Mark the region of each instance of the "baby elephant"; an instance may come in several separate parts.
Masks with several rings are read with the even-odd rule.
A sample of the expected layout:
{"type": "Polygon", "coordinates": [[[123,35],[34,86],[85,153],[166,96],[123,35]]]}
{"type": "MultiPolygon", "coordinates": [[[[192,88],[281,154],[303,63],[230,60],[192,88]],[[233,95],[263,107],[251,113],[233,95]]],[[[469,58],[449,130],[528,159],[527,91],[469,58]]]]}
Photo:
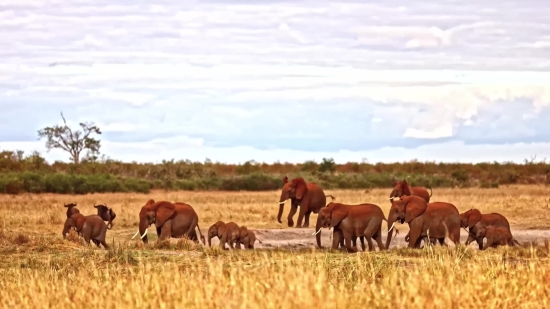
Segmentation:
{"type": "Polygon", "coordinates": [[[78,214],[74,214],[69,218],[66,219],[62,233],[64,239],[71,228],[75,228],[78,233],[82,235],[87,243],[90,244],[90,239],[99,247],[100,242],[105,249],[110,249],[105,240],[107,226],[101,217],[97,215],[91,215],[85,216],[79,213],[78,214]]]}
{"type": "Polygon", "coordinates": [[[241,244],[244,245],[244,249],[254,249],[254,244],[257,239],[261,244],[262,242],[260,239],[256,238],[255,233],[251,230],[244,226],[241,226],[240,228],[239,243],[236,245],[240,248],[241,244]]]}
{"type": "Polygon", "coordinates": [[[105,205],[101,204],[99,205],[94,205],[94,208],[98,209],[97,210],[97,215],[101,217],[103,220],[108,222],[106,227],[111,230],[113,225],[112,221],[116,218],[116,215],[112,208],[109,208],[105,205]]]}
{"type": "Polygon", "coordinates": [[[485,250],[490,247],[504,246],[508,245],[509,246],[515,246],[514,240],[508,228],[504,227],[486,226],[488,227],[483,227],[479,229],[476,234],[476,238],[483,239],[484,237],[488,239],[485,245],[481,250],[485,250]]]}
{"type": "Polygon", "coordinates": [[[240,233],[239,227],[235,222],[231,222],[225,223],[222,221],[218,221],[209,227],[208,234],[208,246],[211,247],[211,239],[214,237],[218,237],[220,240],[220,247],[225,250],[225,244],[227,243],[231,250],[236,249],[241,249],[238,241],[240,233]]]}

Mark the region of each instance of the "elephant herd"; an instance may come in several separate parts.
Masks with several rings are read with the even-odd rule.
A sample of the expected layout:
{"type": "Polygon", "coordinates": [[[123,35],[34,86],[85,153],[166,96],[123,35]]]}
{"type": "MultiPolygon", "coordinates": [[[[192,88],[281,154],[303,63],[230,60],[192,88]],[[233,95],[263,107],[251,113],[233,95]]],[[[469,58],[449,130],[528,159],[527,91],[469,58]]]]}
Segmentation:
{"type": "Polygon", "coordinates": [[[278,220],[280,224],[285,201],[291,199],[291,209],[287,218],[289,227],[294,226],[293,217],[299,206],[300,210],[297,224],[298,228],[309,226],[309,217],[312,212],[318,214],[315,233],[317,246],[322,249],[320,231],[324,228],[333,229],[332,249],[346,248],[348,252],[357,252],[356,239],[360,238],[363,251],[365,251],[364,239],[367,240],[369,251],[374,250],[372,240],[375,240],[380,250],[388,249],[395,229],[395,222],[409,224],[410,232],[404,237],[410,248],[420,248],[422,241],[429,241],[432,245],[438,241],[441,245],[445,245],[445,238],[449,238],[457,246],[460,242],[461,227],[469,234],[465,244],[469,245],[473,240],[477,242],[480,250],[501,245],[515,246],[521,244],[512,236],[508,220],[502,215],[497,213],[483,214],[477,209],[471,209],[461,214],[453,204],[446,202],[429,202],[432,194],[422,187],[411,187],[406,180],[400,181],[394,181],[394,187],[390,194],[389,199],[392,203],[387,220],[382,210],[378,205],[367,203],[353,205],[331,202],[325,206],[327,196],[322,189],[316,183],[306,183],[302,176],[289,181],[286,175],[283,179],[284,184],[279,202],[278,220]],[[388,226],[386,244],[382,244],[382,221],[387,221],[388,226]],[[483,245],[485,237],[488,241],[483,245]],[[305,221],[303,226],[302,221],[305,217],[305,221]]]}
{"type": "MultiPolygon", "coordinates": [[[[501,245],[521,245],[512,235],[509,222],[503,215],[496,213],[483,214],[477,209],[471,209],[461,214],[453,204],[446,202],[430,202],[431,194],[424,187],[410,187],[407,181],[396,181],[388,199],[392,202],[387,219],[380,206],[370,203],[351,205],[333,202],[326,204],[326,197],[335,197],[325,194],[323,189],[315,183],[307,183],[301,176],[290,180],[285,175],[279,201],[278,222],[282,223],[281,218],[286,200],[292,201],[287,219],[289,228],[294,225],[293,217],[299,209],[297,228],[309,228],[309,219],[312,212],[318,214],[315,233],[317,246],[322,249],[320,231],[324,228],[333,229],[332,249],[344,248],[349,252],[358,252],[356,241],[360,239],[363,251],[366,249],[364,241],[366,238],[369,251],[374,251],[373,239],[380,250],[387,250],[391,242],[396,222],[409,224],[410,232],[404,237],[410,248],[420,248],[422,241],[445,246],[445,238],[449,238],[457,246],[460,242],[461,227],[468,233],[467,245],[476,240],[480,250],[501,245]],[[382,221],[386,221],[388,225],[386,243],[382,243],[382,221]],[[487,242],[483,244],[485,237],[487,242]]],[[[141,209],[139,215],[139,227],[132,239],[139,235],[144,243],[148,242],[148,227],[155,223],[158,239],[186,237],[196,243],[200,241],[206,246],[206,241],[200,229],[198,215],[191,205],[179,202],[156,201],[149,199],[141,209]]],[[[64,237],[73,228],[89,245],[91,239],[98,247],[101,243],[106,250],[110,247],[105,243],[106,230],[112,228],[116,213],[105,205],[95,205],[98,214],[83,216],[76,207],[76,203],[66,204],[67,216],[62,233],[64,237]]],[[[208,246],[211,246],[211,239],[217,236],[220,240],[220,248],[225,249],[226,243],[231,249],[241,249],[241,244],[246,249],[253,249],[256,240],[262,243],[251,230],[234,222],[218,221],[208,228],[208,246]]]]}

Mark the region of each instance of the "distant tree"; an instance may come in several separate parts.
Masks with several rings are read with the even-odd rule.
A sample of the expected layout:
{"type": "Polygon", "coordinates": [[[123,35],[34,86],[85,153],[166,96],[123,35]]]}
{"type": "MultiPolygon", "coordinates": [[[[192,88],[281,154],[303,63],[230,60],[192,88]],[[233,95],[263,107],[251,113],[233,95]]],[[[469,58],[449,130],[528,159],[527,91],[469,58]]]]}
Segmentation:
{"type": "Polygon", "coordinates": [[[62,112],[61,114],[64,124],[65,125],[56,125],[38,130],[39,139],[46,138],[46,147],[48,152],[52,149],[61,149],[69,153],[74,164],[79,164],[82,151],[87,150],[87,159],[96,158],[100,148],[100,140],[89,136],[94,133],[100,135],[101,133],[100,129],[91,122],[79,123],[82,130],[74,131],[68,126],[62,112]]]}

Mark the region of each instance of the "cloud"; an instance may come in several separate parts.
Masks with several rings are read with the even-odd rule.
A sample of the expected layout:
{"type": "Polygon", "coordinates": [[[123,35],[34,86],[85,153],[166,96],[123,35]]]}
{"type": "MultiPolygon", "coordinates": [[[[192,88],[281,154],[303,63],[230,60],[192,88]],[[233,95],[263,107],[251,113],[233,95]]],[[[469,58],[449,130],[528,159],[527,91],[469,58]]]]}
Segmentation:
{"type": "MultiPolygon", "coordinates": [[[[257,1],[211,1],[189,4],[170,0],[151,5],[125,1],[90,1],[63,4],[63,10],[56,1],[5,0],[0,13],[0,35],[3,39],[0,68],[0,141],[9,143],[23,142],[43,150],[43,144],[36,142],[36,130],[60,122],[59,112],[63,111],[69,122],[94,121],[102,128],[105,152],[123,158],[142,157],[148,160],[170,155],[228,155],[239,150],[245,156],[256,153],[258,161],[278,153],[282,161],[296,154],[311,156],[348,153],[386,154],[388,147],[403,147],[408,156],[423,156],[422,148],[452,143],[458,153],[475,146],[479,152],[495,153],[494,147],[518,147],[531,150],[527,144],[549,140],[545,127],[550,117],[550,23],[547,18],[550,8],[541,1],[532,1],[527,7],[517,0],[503,4],[445,1],[409,6],[402,0],[389,3],[337,2],[330,3],[257,1]],[[135,153],[139,147],[164,150],[135,153]]],[[[436,156],[447,157],[444,149],[430,148],[436,156]]],[[[518,152],[505,152],[512,156],[523,156],[523,151],[518,152]]]]}

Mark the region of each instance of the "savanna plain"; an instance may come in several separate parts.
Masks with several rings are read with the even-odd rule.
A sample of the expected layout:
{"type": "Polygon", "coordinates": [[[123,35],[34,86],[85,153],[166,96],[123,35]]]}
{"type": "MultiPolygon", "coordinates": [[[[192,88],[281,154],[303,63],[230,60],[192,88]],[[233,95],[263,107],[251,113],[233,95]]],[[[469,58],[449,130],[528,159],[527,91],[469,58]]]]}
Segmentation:
{"type": "MultiPolygon", "coordinates": [[[[475,243],[465,246],[466,232],[461,230],[461,245],[455,246],[448,239],[449,247],[427,246],[421,249],[406,249],[403,239],[408,230],[407,225],[396,224],[399,232],[388,251],[348,253],[315,248],[314,228],[317,215],[312,214],[309,228],[287,228],[288,201],[283,214],[283,225],[277,222],[279,192],[225,192],[157,191],[147,194],[130,193],[75,195],[40,194],[4,195],[0,198],[0,307],[8,308],[317,308],[550,308],[550,223],[550,187],[533,185],[525,186],[516,185],[490,189],[433,189],[432,201],[452,202],[461,212],[476,207],[483,213],[498,212],[509,218],[515,238],[522,243],[522,247],[501,247],[480,252],[475,243]],[[139,238],[130,239],[137,230],[139,210],[149,198],[190,203],[197,211],[202,234],[206,235],[209,226],[218,220],[233,221],[254,230],[261,241],[254,250],[221,250],[215,241],[212,249],[181,238],[158,243],[153,226],[149,229],[149,244],[143,244],[139,238]],[[64,240],[61,233],[66,216],[63,204],[75,202],[83,215],[96,214],[93,205],[103,203],[117,213],[113,228],[106,233],[111,250],[89,246],[73,232],[64,240]]],[[[380,205],[387,216],[390,205],[388,198],[390,189],[366,190],[325,190],[326,194],[335,195],[336,201],[351,204],[370,202],[380,205]]],[[[331,231],[323,229],[323,245],[329,248],[331,231]]]]}

